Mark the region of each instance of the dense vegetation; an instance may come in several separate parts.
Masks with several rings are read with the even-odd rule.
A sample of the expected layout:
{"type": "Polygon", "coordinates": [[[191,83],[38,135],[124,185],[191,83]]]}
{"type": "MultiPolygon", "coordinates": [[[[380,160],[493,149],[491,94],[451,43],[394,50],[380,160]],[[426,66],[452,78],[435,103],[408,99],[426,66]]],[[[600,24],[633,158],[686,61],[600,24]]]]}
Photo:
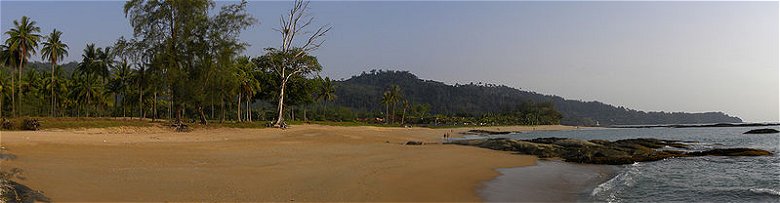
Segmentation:
{"type": "Polygon", "coordinates": [[[37,22],[25,16],[14,22],[14,27],[4,33],[8,37],[0,48],[0,117],[135,117],[199,123],[205,125],[210,121],[252,122],[261,120],[282,128],[287,120],[354,122],[365,124],[420,125],[515,125],[563,124],[589,125],[736,122],[740,120],[721,113],[688,114],[684,113],[642,112],[595,102],[583,102],[518,90],[504,86],[485,84],[447,85],[441,82],[421,80],[411,73],[391,71],[373,71],[342,81],[334,81],[318,76],[323,67],[312,53],[322,45],[324,36],[330,29],[328,25],[312,28],[313,17],[307,13],[308,2],[294,1],[291,9],[281,18],[279,27],[274,29],[281,34],[280,45],[265,48],[265,53],[255,57],[242,55],[249,45],[239,39],[240,33],[256,24],[257,20],[247,12],[245,1],[216,8],[212,0],[169,1],[163,0],[130,0],[125,3],[124,12],[134,33],[129,38],[121,37],[111,46],[99,47],[89,43],[82,51],[69,50],[66,34],[55,29],[49,34],[42,34],[37,22]],[[61,59],[70,54],[80,54],[81,61],[63,63],[61,59]],[[40,52],[42,62],[32,61],[35,54],[40,52]]]}
{"type": "Polygon", "coordinates": [[[124,12],[134,33],[131,38],[120,37],[113,46],[99,47],[89,43],[81,53],[82,61],[63,64],[57,63],[68,54],[67,35],[55,29],[50,35],[41,35],[37,22],[25,16],[14,22],[14,27],[4,33],[8,38],[0,49],[0,117],[38,116],[65,117],[114,117],[163,118],[178,121],[190,119],[205,124],[210,120],[226,121],[230,115],[235,121],[252,121],[254,116],[259,116],[262,121],[267,118],[260,102],[267,101],[278,101],[277,125],[284,123],[284,107],[313,103],[315,99],[332,99],[332,86],[328,87],[328,80],[317,76],[322,67],[311,53],[322,45],[324,35],[331,29],[327,26],[311,29],[313,18],[307,14],[308,2],[296,1],[288,14],[284,16],[277,31],[281,34],[281,46],[265,48],[266,53],[256,57],[242,56],[248,44],[238,39],[240,32],[258,23],[247,11],[245,1],[215,9],[215,2],[208,0],[174,1],[156,0],[130,0],[125,3],[124,12]],[[29,62],[39,49],[44,62],[29,62]],[[324,94],[315,91],[323,88],[324,94]]]}
{"type": "MultiPolygon", "coordinates": [[[[404,71],[391,71],[374,70],[336,83],[338,87],[336,93],[340,98],[335,101],[335,105],[348,107],[356,111],[379,111],[385,108],[381,104],[374,101],[381,99],[383,91],[395,84],[399,86],[403,93],[409,101],[414,101],[415,106],[420,105],[430,109],[427,113],[463,117],[479,117],[485,115],[496,115],[511,112],[519,106],[538,105],[532,108],[526,107],[522,108],[542,111],[546,108],[553,108],[562,114],[561,124],[578,125],[603,125],[662,124],[697,123],[742,122],[739,118],[729,116],[720,112],[698,113],[689,113],[647,112],[618,107],[594,101],[589,102],[565,99],[557,96],[547,95],[524,91],[501,85],[485,84],[462,84],[448,85],[441,82],[420,79],[411,73],[404,71]]],[[[554,114],[541,112],[533,115],[540,115],[555,116],[554,114]]],[[[552,120],[549,118],[541,120],[552,120]]]]}

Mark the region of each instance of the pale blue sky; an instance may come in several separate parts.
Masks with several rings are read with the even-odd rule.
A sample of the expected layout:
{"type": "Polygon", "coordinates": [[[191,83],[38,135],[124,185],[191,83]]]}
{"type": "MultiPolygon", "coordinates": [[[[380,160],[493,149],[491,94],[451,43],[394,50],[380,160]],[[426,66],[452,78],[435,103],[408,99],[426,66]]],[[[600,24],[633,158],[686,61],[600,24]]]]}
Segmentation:
{"type": "MultiPolygon", "coordinates": [[[[334,27],[323,48],[315,53],[325,67],[324,74],[336,78],[344,78],[372,69],[408,70],[423,78],[453,83],[486,82],[506,85],[547,94],[559,95],[569,99],[596,100],[615,105],[647,111],[681,111],[692,112],[721,111],[751,121],[778,121],[778,76],[778,2],[312,2],[312,11],[320,23],[330,23],[334,27]]],[[[0,27],[4,33],[11,27],[12,21],[26,15],[38,22],[45,34],[56,28],[64,32],[63,40],[71,46],[69,60],[80,60],[81,51],[87,42],[107,47],[120,36],[131,36],[131,29],[122,12],[122,1],[73,2],[35,2],[1,1],[0,6],[0,27]]],[[[278,34],[271,30],[278,18],[289,6],[289,2],[253,2],[249,2],[249,11],[262,22],[242,34],[242,38],[252,45],[246,53],[251,56],[261,55],[263,47],[279,46],[278,34]]]]}

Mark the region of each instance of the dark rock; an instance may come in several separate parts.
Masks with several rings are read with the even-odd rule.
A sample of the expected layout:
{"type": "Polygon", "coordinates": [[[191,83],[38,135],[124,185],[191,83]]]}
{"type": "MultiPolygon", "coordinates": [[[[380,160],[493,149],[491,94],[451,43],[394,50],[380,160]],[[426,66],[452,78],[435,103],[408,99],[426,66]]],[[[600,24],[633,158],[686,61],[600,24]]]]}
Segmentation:
{"type": "Polygon", "coordinates": [[[648,138],[619,140],[612,142],[604,140],[593,140],[589,141],[567,138],[539,138],[528,140],[514,140],[503,138],[496,139],[462,140],[450,142],[452,144],[474,146],[496,150],[511,151],[521,154],[534,155],[544,158],[558,157],[568,162],[617,165],[622,164],[630,164],[636,162],[654,161],[676,157],[703,156],[711,155],[724,156],[762,156],[771,155],[771,153],[763,150],[742,148],[734,149],[717,149],[701,152],[686,153],[682,151],[670,150],[658,150],[664,147],[669,146],[686,149],[690,147],[681,141],[652,139],[648,138]]]}
{"type": "Polygon", "coordinates": [[[479,135],[492,135],[509,134],[513,132],[509,131],[499,131],[481,130],[470,130],[461,134],[479,135]]]}
{"type": "Polygon", "coordinates": [[[755,129],[748,131],[742,134],[766,134],[779,133],[780,131],[773,129],[767,128],[765,129],[755,129]]]}
{"type": "Polygon", "coordinates": [[[0,202],[14,202],[23,203],[46,202],[50,202],[52,201],[41,192],[30,188],[11,179],[24,179],[20,176],[22,171],[22,170],[17,168],[13,168],[9,171],[0,171],[0,202]]]}
{"type": "Polygon", "coordinates": [[[560,138],[554,137],[550,137],[548,138],[537,138],[529,140],[528,141],[536,143],[551,144],[557,141],[568,139],[569,138],[560,138]]]}
{"type": "Polygon", "coordinates": [[[408,141],[404,144],[407,145],[422,145],[425,144],[421,141],[408,141]]]}
{"type": "Polygon", "coordinates": [[[773,154],[768,151],[759,149],[741,148],[726,148],[724,149],[714,149],[698,152],[691,152],[686,155],[693,156],[768,156],[773,154]]]}

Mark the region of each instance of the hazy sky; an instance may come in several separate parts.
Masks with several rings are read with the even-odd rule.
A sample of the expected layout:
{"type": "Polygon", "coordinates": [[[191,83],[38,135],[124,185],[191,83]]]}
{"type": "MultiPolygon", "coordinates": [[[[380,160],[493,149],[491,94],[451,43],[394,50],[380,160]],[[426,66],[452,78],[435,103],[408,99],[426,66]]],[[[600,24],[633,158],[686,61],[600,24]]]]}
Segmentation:
{"type": "MultiPolygon", "coordinates": [[[[335,78],[344,78],[372,69],[408,70],[423,78],[453,83],[485,82],[505,85],[546,94],[555,94],[569,99],[594,100],[644,111],[678,111],[693,112],[720,111],[740,117],[747,121],[778,121],[779,90],[778,37],[778,2],[343,2],[312,2],[312,11],[320,23],[330,23],[334,27],[323,48],[315,53],[324,67],[323,74],[335,78]]],[[[0,27],[4,33],[12,26],[12,21],[26,15],[37,21],[43,32],[48,34],[54,28],[64,31],[63,40],[70,45],[70,56],[65,60],[80,60],[81,51],[86,43],[95,43],[99,46],[111,45],[119,36],[131,36],[131,29],[122,11],[123,2],[17,2],[1,1],[0,6],[0,27]]],[[[252,45],[246,53],[251,56],[261,55],[264,47],[279,46],[279,35],[270,29],[278,24],[278,18],[289,6],[290,2],[249,2],[249,10],[261,23],[244,32],[241,37],[252,45]]]]}

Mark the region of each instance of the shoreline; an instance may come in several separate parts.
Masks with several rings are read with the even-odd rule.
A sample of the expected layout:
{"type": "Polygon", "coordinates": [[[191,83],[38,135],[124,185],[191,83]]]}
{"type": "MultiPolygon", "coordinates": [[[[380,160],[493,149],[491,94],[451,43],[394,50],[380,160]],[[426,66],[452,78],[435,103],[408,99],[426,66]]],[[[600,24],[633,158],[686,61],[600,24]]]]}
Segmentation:
{"type": "Polygon", "coordinates": [[[617,166],[569,163],[555,160],[539,160],[536,165],[524,167],[506,168],[497,169],[502,174],[492,180],[484,182],[478,192],[483,201],[488,202],[592,202],[591,193],[596,187],[618,175],[621,168],[617,166]]]}
{"type": "MultiPolygon", "coordinates": [[[[431,144],[411,146],[401,144],[411,140],[433,143],[441,142],[443,133],[461,136],[458,132],[476,128],[441,129],[372,127],[368,126],[346,127],[311,125],[298,125],[285,130],[273,129],[240,129],[230,128],[206,129],[185,133],[176,133],[164,128],[136,127],[38,131],[0,131],[0,143],[19,158],[3,163],[3,168],[22,168],[27,179],[18,182],[42,191],[53,201],[340,201],[482,201],[476,191],[483,182],[491,180],[500,175],[496,168],[509,168],[534,165],[536,157],[465,146],[431,144]]],[[[565,130],[575,128],[567,126],[516,126],[499,128],[521,131],[537,130],[565,130]]]]}

